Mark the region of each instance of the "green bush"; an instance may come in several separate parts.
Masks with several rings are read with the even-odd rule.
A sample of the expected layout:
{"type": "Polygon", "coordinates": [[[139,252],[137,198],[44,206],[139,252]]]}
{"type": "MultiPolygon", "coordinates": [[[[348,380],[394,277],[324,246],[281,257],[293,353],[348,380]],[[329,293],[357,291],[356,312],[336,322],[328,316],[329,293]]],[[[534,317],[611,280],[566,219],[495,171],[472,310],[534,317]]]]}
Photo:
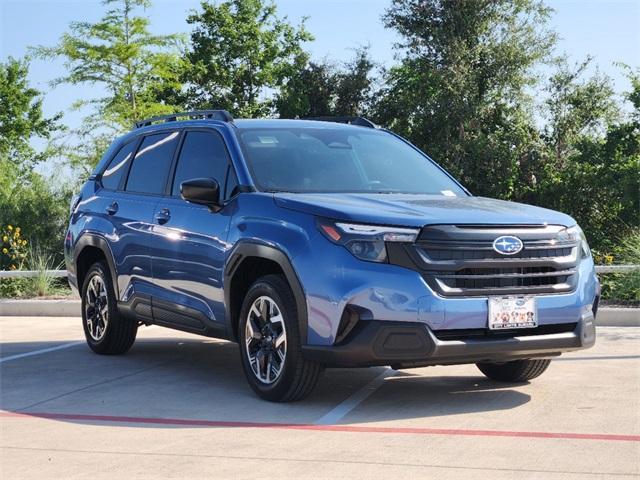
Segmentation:
{"type": "MultiPolygon", "coordinates": [[[[618,274],[606,274],[600,275],[600,279],[602,286],[602,298],[606,300],[634,304],[640,302],[640,270],[635,270],[630,272],[618,274]]],[[[618,254],[606,256],[600,255],[594,255],[595,260],[606,260],[600,263],[606,263],[607,257],[617,260],[616,263],[638,265],[640,265],[640,229],[636,229],[623,241],[617,249],[618,254]]]]}
{"type": "Polygon", "coordinates": [[[46,289],[42,290],[42,285],[37,278],[6,278],[0,280],[0,298],[32,298],[40,296],[67,296],[71,295],[71,291],[65,278],[51,278],[46,285],[46,289]]]}
{"type": "Polygon", "coordinates": [[[31,279],[27,278],[4,278],[0,280],[0,298],[16,298],[29,296],[31,289],[31,279]]]}
{"type": "Polygon", "coordinates": [[[57,270],[63,267],[62,263],[57,263],[54,259],[56,255],[44,253],[39,247],[31,249],[27,257],[27,261],[22,265],[25,269],[37,271],[36,276],[28,278],[21,277],[0,279],[0,298],[38,297],[69,294],[70,290],[65,278],[61,278],[51,275],[50,270],[57,270]]]}
{"type": "MultiPolygon", "coordinates": [[[[12,168],[10,163],[0,161],[0,228],[10,225],[21,227],[20,238],[27,241],[32,245],[38,245],[40,250],[44,253],[54,255],[56,263],[63,260],[62,249],[65,230],[68,219],[68,207],[72,189],[51,178],[47,178],[35,172],[30,172],[25,175],[19,174],[16,169],[12,168]]],[[[0,257],[0,269],[10,269],[10,264],[5,262],[6,258],[0,257]]],[[[21,254],[25,254],[27,250],[23,244],[21,254]]],[[[1,240],[5,237],[8,232],[4,231],[1,240]]],[[[16,270],[21,267],[16,264],[16,270]]]]}

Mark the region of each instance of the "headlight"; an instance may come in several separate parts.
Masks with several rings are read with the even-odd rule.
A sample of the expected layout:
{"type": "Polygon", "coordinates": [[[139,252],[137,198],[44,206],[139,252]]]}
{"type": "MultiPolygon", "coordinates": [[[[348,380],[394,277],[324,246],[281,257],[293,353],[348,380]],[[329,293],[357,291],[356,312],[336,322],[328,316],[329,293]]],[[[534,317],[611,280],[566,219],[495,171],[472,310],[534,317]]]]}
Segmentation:
{"type": "Polygon", "coordinates": [[[342,223],[323,222],[318,223],[319,229],[328,239],[337,244],[343,245],[348,250],[356,257],[362,260],[385,263],[387,260],[387,255],[385,242],[406,242],[410,243],[415,241],[419,233],[419,229],[342,223]]]}
{"type": "Polygon", "coordinates": [[[591,256],[591,252],[584,233],[581,228],[577,225],[563,230],[558,234],[558,240],[561,242],[569,242],[578,241],[580,242],[582,257],[587,258],[591,256]]]}

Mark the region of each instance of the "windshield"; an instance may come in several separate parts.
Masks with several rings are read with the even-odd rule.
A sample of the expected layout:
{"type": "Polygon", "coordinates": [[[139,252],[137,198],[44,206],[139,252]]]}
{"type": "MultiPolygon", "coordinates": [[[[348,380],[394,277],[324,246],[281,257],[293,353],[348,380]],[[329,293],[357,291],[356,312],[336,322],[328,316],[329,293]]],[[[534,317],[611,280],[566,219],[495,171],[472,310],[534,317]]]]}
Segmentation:
{"type": "Polygon", "coordinates": [[[242,148],[257,187],[264,191],[279,191],[309,193],[398,193],[431,194],[454,196],[465,196],[464,190],[435,164],[417,150],[389,133],[362,128],[358,129],[308,127],[304,128],[270,129],[241,129],[239,135],[242,148]]]}

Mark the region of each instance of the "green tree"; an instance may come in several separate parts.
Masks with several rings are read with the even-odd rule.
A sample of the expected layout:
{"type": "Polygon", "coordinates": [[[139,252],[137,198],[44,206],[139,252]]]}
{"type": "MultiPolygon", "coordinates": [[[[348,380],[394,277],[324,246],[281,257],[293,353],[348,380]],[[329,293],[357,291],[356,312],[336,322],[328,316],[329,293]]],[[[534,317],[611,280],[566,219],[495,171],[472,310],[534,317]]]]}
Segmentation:
{"type": "Polygon", "coordinates": [[[598,73],[586,80],[582,80],[591,62],[589,58],[571,68],[564,56],[555,60],[556,71],[550,78],[546,87],[546,99],[543,111],[546,121],[543,133],[546,142],[552,150],[551,161],[546,164],[553,169],[563,169],[570,157],[577,152],[578,145],[583,140],[602,136],[608,124],[616,118],[618,110],[614,97],[614,93],[608,78],[598,73]]]}
{"type": "Polygon", "coordinates": [[[42,106],[43,97],[40,92],[29,85],[28,78],[28,61],[9,58],[7,62],[0,64],[0,229],[7,229],[9,224],[14,228],[18,227],[22,229],[21,235],[27,238],[31,244],[39,245],[44,249],[60,254],[63,234],[68,208],[68,192],[63,188],[53,188],[51,183],[42,175],[34,171],[33,167],[42,162],[49,160],[57,151],[49,145],[52,134],[62,129],[58,122],[60,114],[47,118],[43,115],[42,106]],[[34,140],[46,145],[41,149],[36,149],[33,145],[34,140]]]}
{"type": "Polygon", "coordinates": [[[20,175],[15,169],[7,168],[0,163],[0,227],[12,226],[21,228],[23,237],[27,238],[30,245],[37,247],[48,254],[54,254],[58,263],[62,258],[62,249],[65,228],[68,220],[69,204],[71,192],[67,185],[59,179],[53,180],[33,171],[20,175]]]}
{"type": "Polygon", "coordinates": [[[105,96],[91,100],[81,100],[75,103],[76,108],[88,105],[96,107],[100,124],[109,126],[118,130],[129,129],[134,122],[154,115],[173,112],[177,108],[158,100],[164,90],[170,88],[179,89],[179,76],[181,72],[182,62],[178,53],[181,37],[177,35],[155,35],[149,32],[149,18],[135,14],[150,5],[150,0],[103,0],[103,4],[107,9],[104,16],[97,22],[72,22],[68,33],[61,37],[59,44],[53,47],[39,47],[34,51],[42,58],[64,58],[67,74],[54,80],[53,84],[95,84],[104,88],[105,96]]]}
{"type": "Polygon", "coordinates": [[[27,59],[19,60],[10,57],[6,62],[0,63],[0,161],[3,169],[16,169],[21,173],[26,173],[37,164],[49,158],[53,153],[50,146],[38,152],[32,145],[32,141],[37,140],[48,143],[53,133],[61,129],[59,122],[61,114],[57,114],[50,118],[45,117],[42,110],[43,99],[40,92],[29,85],[28,80],[28,74],[29,64],[27,59]]]}
{"type": "Polygon", "coordinates": [[[277,95],[275,103],[277,110],[281,118],[299,118],[323,116],[354,116],[366,113],[370,104],[374,80],[372,74],[374,63],[370,58],[368,48],[360,48],[355,51],[354,58],[343,65],[337,66],[327,60],[320,62],[309,61],[305,67],[301,68],[290,77],[277,95]]]}
{"type": "Polygon", "coordinates": [[[223,108],[238,116],[252,117],[270,115],[273,101],[268,96],[274,89],[278,89],[289,77],[306,63],[306,55],[302,48],[303,43],[312,40],[312,36],[305,30],[304,22],[297,27],[278,17],[275,5],[262,0],[226,0],[215,4],[204,0],[201,4],[201,11],[192,13],[186,20],[193,28],[191,35],[191,45],[187,55],[189,66],[183,78],[187,86],[185,100],[191,108],[223,108]]]}
{"type": "Polygon", "coordinates": [[[536,162],[537,133],[531,113],[531,100],[525,93],[534,82],[533,68],[548,56],[556,37],[544,27],[550,12],[541,2],[534,0],[393,0],[384,17],[385,25],[397,31],[402,39],[396,49],[400,63],[385,74],[386,83],[376,107],[376,120],[403,134],[445,166],[475,193],[506,198],[518,198],[520,189],[532,188],[532,179],[525,175],[526,165],[536,162]]]}
{"type": "Polygon", "coordinates": [[[621,117],[609,80],[599,74],[583,79],[589,61],[571,68],[561,61],[547,88],[548,97],[545,102],[547,120],[543,137],[548,149],[539,187],[532,195],[531,202],[570,213],[584,229],[592,246],[598,251],[613,252],[627,234],[640,226],[640,81],[637,73],[630,73],[632,91],[625,96],[633,108],[629,115],[621,117]]]}
{"type": "Polygon", "coordinates": [[[276,96],[275,105],[280,118],[299,118],[325,116],[334,115],[334,100],[337,83],[333,65],[326,61],[317,62],[309,61],[306,65],[288,79],[276,96]]]}

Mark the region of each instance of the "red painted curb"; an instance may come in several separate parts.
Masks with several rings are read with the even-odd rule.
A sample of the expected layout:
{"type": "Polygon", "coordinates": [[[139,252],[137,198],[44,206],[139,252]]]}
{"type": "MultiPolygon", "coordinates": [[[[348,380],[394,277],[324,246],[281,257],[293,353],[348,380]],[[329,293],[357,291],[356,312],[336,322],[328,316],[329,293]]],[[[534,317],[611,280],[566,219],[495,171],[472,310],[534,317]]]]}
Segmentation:
{"type": "Polygon", "coordinates": [[[0,418],[40,418],[56,420],[83,421],[113,423],[151,424],[158,425],[194,427],[231,428],[259,428],[293,430],[322,431],[360,433],[404,434],[425,435],[478,436],[513,437],[551,439],[562,439],[640,442],[640,435],[605,434],[513,431],[460,429],[423,428],[419,427],[386,427],[364,426],[334,425],[294,424],[257,422],[241,422],[167,418],[116,416],[38,412],[29,413],[9,412],[0,412],[0,418]]]}

